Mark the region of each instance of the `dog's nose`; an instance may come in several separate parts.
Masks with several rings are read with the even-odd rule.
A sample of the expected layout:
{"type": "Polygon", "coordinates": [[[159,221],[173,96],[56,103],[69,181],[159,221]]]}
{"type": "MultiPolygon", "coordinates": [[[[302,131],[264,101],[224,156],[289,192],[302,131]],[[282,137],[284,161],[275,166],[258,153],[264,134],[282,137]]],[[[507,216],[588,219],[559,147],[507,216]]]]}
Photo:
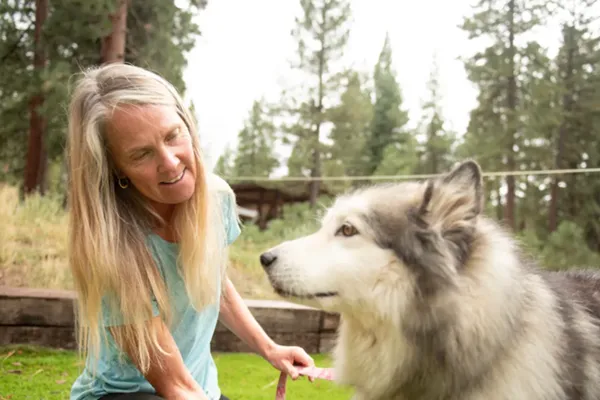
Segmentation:
{"type": "Polygon", "coordinates": [[[265,268],[266,269],[272,265],[273,263],[277,258],[277,256],[271,252],[265,252],[260,255],[260,261],[264,269],[265,268]]]}

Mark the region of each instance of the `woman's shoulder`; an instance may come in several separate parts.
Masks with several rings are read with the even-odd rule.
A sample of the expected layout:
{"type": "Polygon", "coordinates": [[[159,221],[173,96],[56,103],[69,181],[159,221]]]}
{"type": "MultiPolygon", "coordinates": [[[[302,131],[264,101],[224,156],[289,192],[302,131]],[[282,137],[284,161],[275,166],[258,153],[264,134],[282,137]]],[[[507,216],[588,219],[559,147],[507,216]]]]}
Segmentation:
{"type": "Polygon", "coordinates": [[[207,184],[209,185],[210,191],[218,196],[218,200],[220,204],[226,232],[227,236],[227,243],[230,244],[238,237],[241,232],[240,223],[237,210],[237,203],[235,193],[229,184],[221,177],[213,173],[212,173],[207,176],[207,184]]]}
{"type": "Polygon", "coordinates": [[[209,188],[213,193],[217,193],[222,195],[231,196],[235,196],[233,190],[229,184],[223,178],[216,174],[211,172],[207,174],[207,179],[206,177],[207,184],[209,188]]]}

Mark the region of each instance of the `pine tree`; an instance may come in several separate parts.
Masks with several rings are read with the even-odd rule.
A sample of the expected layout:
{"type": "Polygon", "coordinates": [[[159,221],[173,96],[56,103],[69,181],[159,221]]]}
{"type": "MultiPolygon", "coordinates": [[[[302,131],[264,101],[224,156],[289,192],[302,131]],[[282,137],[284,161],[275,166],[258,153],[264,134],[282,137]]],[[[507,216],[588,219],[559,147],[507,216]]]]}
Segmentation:
{"type": "MultiPolygon", "coordinates": [[[[600,37],[593,31],[592,24],[600,15],[594,14],[594,5],[597,1],[586,1],[578,0],[561,6],[561,12],[565,14],[562,26],[562,44],[556,60],[557,76],[557,92],[559,99],[557,113],[560,117],[560,122],[553,136],[554,169],[576,168],[583,163],[590,165],[589,154],[593,152],[598,130],[587,121],[593,121],[599,98],[598,91],[593,89],[594,72],[600,60],[600,37]]],[[[552,176],[550,207],[548,215],[548,225],[551,232],[557,229],[561,212],[564,218],[576,219],[590,202],[579,200],[578,189],[585,191],[590,185],[583,182],[588,178],[573,175],[566,177],[552,176]],[[568,186],[569,190],[560,190],[560,184],[568,186]]],[[[596,232],[600,233],[597,223],[596,232]]],[[[587,221],[589,215],[581,221],[587,221]]]]}
{"type": "Polygon", "coordinates": [[[420,125],[424,138],[423,142],[420,148],[419,172],[426,174],[435,174],[446,170],[451,167],[453,160],[453,145],[456,139],[455,133],[446,130],[441,107],[441,98],[439,78],[439,66],[437,60],[437,56],[434,56],[433,65],[427,85],[428,93],[428,98],[423,106],[423,119],[420,125]]]}
{"type": "MultiPolygon", "coordinates": [[[[556,82],[556,72],[548,55],[537,43],[530,43],[527,53],[531,55],[529,61],[522,71],[520,82],[521,133],[518,150],[515,154],[519,168],[529,170],[546,170],[552,168],[551,146],[552,138],[560,120],[556,102],[558,97],[554,89],[556,82]]],[[[536,175],[525,178],[518,178],[516,211],[519,216],[519,230],[527,230],[535,234],[539,237],[546,229],[544,214],[538,211],[548,207],[546,199],[548,177],[543,175],[536,175]]]]}
{"type": "MultiPolygon", "coordinates": [[[[470,136],[483,135],[488,137],[477,138],[480,144],[487,143],[487,157],[494,157],[493,164],[504,168],[495,168],[511,171],[518,169],[517,158],[522,139],[522,124],[519,120],[523,110],[519,102],[521,91],[519,84],[523,69],[529,59],[537,57],[527,51],[537,48],[526,43],[523,47],[518,45],[521,37],[543,21],[546,3],[540,0],[509,0],[508,2],[497,0],[480,0],[474,8],[475,12],[473,16],[465,19],[462,28],[469,33],[469,39],[484,38],[491,40],[491,44],[465,63],[469,77],[480,89],[478,110],[474,113],[480,118],[488,118],[487,122],[482,120],[472,121],[470,136]],[[493,122],[492,130],[482,130],[477,124],[488,125],[493,122]]],[[[506,224],[511,228],[516,229],[515,202],[517,184],[514,176],[510,175],[506,177],[506,197],[503,217],[506,224]]]]}
{"type": "Polygon", "coordinates": [[[129,0],[119,0],[114,11],[110,13],[109,17],[111,22],[111,30],[108,35],[103,38],[101,44],[101,63],[123,63],[125,60],[125,53],[127,33],[127,19],[129,4],[129,0]]]}
{"type": "Polygon", "coordinates": [[[363,175],[367,172],[368,158],[363,151],[370,133],[370,126],[373,116],[373,107],[370,96],[363,79],[357,71],[348,71],[344,91],[341,96],[339,104],[329,110],[328,119],[332,122],[333,126],[329,137],[333,143],[331,150],[331,159],[341,164],[340,172],[344,175],[351,176],[358,176],[363,175]]]}
{"type": "Polygon", "coordinates": [[[226,144],[223,152],[216,162],[214,169],[214,173],[219,176],[224,177],[230,177],[234,176],[234,153],[230,145],[226,144]]]}
{"type": "MultiPolygon", "coordinates": [[[[43,97],[43,104],[35,107],[45,129],[43,136],[47,165],[61,165],[64,149],[66,116],[64,110],[75,75],[83,69],[101,63],[102,42],[111,30],[110,14],[118,8],[119,0],[99,0],[91,2],[76,0],[55,0],[47,2],[48,9],[40,41],[45,58],[44,68],[31,68],[34,63],[35,13],[34,0],[18,1],[0,0],[0,67],[0,139],[1,179],[16,184],[24,181],[29,121],[22,117],[29,111],[29,101],[35,94],[43,97]]],[[[181,91],[186,91],[182,76],[186,62],[184,53],[191,49],[200,28],[191,19],[206,3],[201,0],[192,0],[187,7],[177,7],[175,3],[156,0],[150,0],[143,2],[130,2],[127,16],[126,61],[161,73],[181,91]]],[[[41,177],[43,187],[45,178],[41,177]]]]}
{"type": "MultiPolygon", "coordinates": [[[[293,100],[297,105],[288,107],[295,122],[284,130],[294,138],[294,147],[288,163],[289,174],[307,169],[311,177],[318,178],[322,176],[323,151],[325,147],[321,140],[328,107],[327,100],[336,90],[339,84],[334,64],[341,59],[349,36],[348,21],[351,15],[350,0],[300,0],[302,14],[296,21],[296,26],[292,33],[297,42],[299,61],[297,69],[305,75],[309,83],[302,100],[293,100]]],[[[320,190],[321,181],[313,180],[310,184],[310,206],[315,206],[320,190]]]]}
{"type": "Polygon", "coordinates": [[[268,177],[279,164],[277,159],[274,154],[274,141],[275,127],[268,116],[264,100],[260,100],[254,101],[249,117],[245,122],[244,126],[238,134],[238,144],[233,167],[233,174],[236,176],[245,176],[268,177]]]}
{"type": "Polygon", "coordinates": [[[199,25],[195,22],[194,17],[206,7],[207,2],[203,0],[188,0],[185,6],[176,4],[179,2],[159,0],[146,0],[142,1],[132,1],[129,8],[127,24],[128,24],[127,44],[125,57],[130,63],[148,68],[162,75],[178,89],[181,93],[185,93],[186,87],[183,77],[184,70],[187,65],[186,53],[192,50],[198,37],[201,33],[199,25]]]}
{"type": "Polygon", "coordinates": [[[29,103],[30,123],[24,181],[24,194],[28,195],[38,190],[42,195],[45,191],[45,181],[47,164],[46,133],[46,122],[44,117],[40,112],[40,108],[44,103],[44,98],[41,87],[41,77],[46,67],[47,55],[45,43],[43,41],[43,33],[44,25],[48,15],[48,4],[47,0],[35,0],[34,56],[33,61],[33,70],[39,86],[32,95],[29,103]]]}
{"type": "MultiPolygon", "coordinates": [[[[600,101],[600,93],[597,89],[600,82],[600,38],[594,26],[599,16],[593,1],[579,0],[562,5],[561,11],[563,16],[562,31],[563,42],[556,60],[557,77],[558,113],[561,120],[553,134],[553,142],[554,168],[592,168],[600,166],[600,151],[598,105],[600,101]]],[[[578,223],[589,246],[596,251],[600,249],[600,185],[590,175],[572,174],[564,176],[553,175],[550,190],[551,196],[548,221],[550,231],[557,230],[560,224],[569,221],[578,223]]]]}
{"type": "Polygon", "coordinates": [[[368,157],[367,176],[375,173],[382,163],[386,154],[390,157],[395,157],[398,152],[398,146],[412,146],[413,151],[416,144],[411,134],[403,130],[404,125],[408,122],[408,113],[402,109],[402,98],[401,91],[392,66],[392,53],[389,35],[386,36],[374,73],[375,98],[373,116],[370,135],[366,142],[365,151],[368,157]]]}

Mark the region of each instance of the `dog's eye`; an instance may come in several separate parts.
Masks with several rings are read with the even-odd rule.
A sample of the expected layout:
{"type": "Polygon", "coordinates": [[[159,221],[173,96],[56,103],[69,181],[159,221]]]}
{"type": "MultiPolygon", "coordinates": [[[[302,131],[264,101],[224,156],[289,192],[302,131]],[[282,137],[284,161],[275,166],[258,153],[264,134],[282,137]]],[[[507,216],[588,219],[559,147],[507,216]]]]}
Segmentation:
{"type": "Polygon", "coordinates": [[[358,232],[356,228],[352,225],[348,223],[344,223],[339,229],[338,232],[347,237],[350,237],[355,235],[359,233],[358,232]]]}

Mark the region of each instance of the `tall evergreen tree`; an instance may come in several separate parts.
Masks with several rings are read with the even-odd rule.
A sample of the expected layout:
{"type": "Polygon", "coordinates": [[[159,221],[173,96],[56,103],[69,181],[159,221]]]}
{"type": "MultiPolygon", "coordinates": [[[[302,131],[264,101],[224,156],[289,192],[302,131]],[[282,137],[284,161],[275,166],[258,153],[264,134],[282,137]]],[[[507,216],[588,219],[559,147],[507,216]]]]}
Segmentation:
{"type": "Polygon", "coordinates": [[[201,33],[199,25],[195,22],[194,17],[206,7],[206,0],[187,0],[183,6],[174,1],[152,0],[143,1],[132,1],[128,13],[128,21],[127,46],[125,55],[127,62],[150,69],[162,75],[180,91],[185,94],[186,87],[183,78],[183,72],[187,64],[186,54],[193,49],[197,38],[201,33]]]}
{"type": "MultiPolygon", "coordinates": [[[[551,61],[545,50],[535,43],[529,43],[530,60],[523,69],[520,79],[521,136],[518,149],[515,153],[518,169],[529,170],[544,170],[552,168],[551,146],[552,138],[560,118],[557,113],[556,106],[557,95],[554,89],[556,82],[556,74],[551,61]]],[[[547,186],[548,176],[535,175],[525,178],[518,178],[516,211],[519,216],[519,230],[527,230],[539,236],[546,230],[545,215],[538,211],[547,209],[547,186]]]]}
{"type": "Polygon", "coordinates": [[[268,177],[279,164],[274,152],[274,141],[275,127],[268,115],[264,101],[260,100],[254,101],[249,117],[245,122],[244,126],[238,134],[238,145],[234,161],[233,172],[234,176],[245,176],[268,177]]]}
{"type": "MultiPolygon", "coordinates": [[[[528,59],[537,57],[529,52],[538,47],[527,44],[519,46],[522,36],[543,22],[546,3],[541,0],[509,0],[508,2],[497,0],[480,0],[474,7],[474,15],[465,19],[462,28],[469,33],[469,39],[485,38],[491,41],[490,45],[465,63],[470,79],[480,88],[479,102],[477,114],[494,122],[493,131],[483,131],[479,129],[471,129],[471,136],[478,134],[486,135],[487,139],[481,138],[480,142],[487,141],[490,155],[501,156],[500,163],[504,170],[513,171],[518,169],[517,156],[522,140],[522,126],[520,120],[523,109],[519,102],[521,88],[519,84],[523,69],[527,64],[528,59]],[[492,154],[500,149],[500,153],[492,154]]],[[[509,227],[516,229],[515,202],[517,184],[514,176],[510,175],[506,177],[506,198],[503,213],[504,220],[509,227]]],[[[495,164],[500,160],[496,159],[495,164]]]]}
{"type": "Polygon", "coordinates": [[[366,171],[368,175],[375,173],[383,161],[386,154],[390,157],[396,157],[398,146],[409,145],[414,146],[414,139],[411,134],[403,129],[408,120],[408,112],[402,109],[402,95],[392,64],[391,42],[387,33],[374,73],[374,85],[375,93],[374,108],[370,136],[366,142],[365,151],[369,159],[369,164],[366,171]]]}
{"type": "MultiPolygon", "coordinates": [[[[118,7],[120,0],[100,0],[92,2],[82,2],[78,0],[53,0],[48,2],[48,11],[40,42],[45,55],[44,68],[32,69],[34,63],[35,13],[35,0],[14,1],[10,0],[0,0],[0,66],[0,143],[0,158],[3,164],[0,169],[0,179],[16,184],[23,182],[27,146],[28,120],[23,118],[29,107],[29,101],[34,94],[42,96],[44,101],[42,106],[36,107],[45,127],[44,139],[48,163],[62,164],[66,122],[64,110],[73,78],[83,68],[99,64],[101,60],[102,41],[112,30],[110,16],[118,7]]],[[[207,4],[201,0],[191,0],[182,8],[171,2],[149,1],[143,2],[131,2],[127,16],[126,61],[161,73],[181,90],[185,90],[182,74],[186,64],[185,53],[190,50],[199,31],[192,17],[207,4]]]]}
{"type": "Polygon", "coordinates": [[[38,86],[33,93],[29,102],[30,123],[24,181],[24,193],[27,195],[37,191],[43,194],[45,191],[45,183],[47,159],[46,139],[46,121],[40,110],[44,103],[44,97],[42,93],[41,82],[41,77],[46,67],[47,56],[46,47],[43,41],[43,30],[48,14],[48,0],[36,0],[35,3],[34,41],[33,46],[34,51],[33,64],[33,69],[38,86]]]}
{"type": "MultiPolygon", "coordinates": [[[[584,164],[589,167],[598,162],[597,140],[598,129],[594,123],[597,113],[597,106],[600,96],[597,90],[593,89],[600,60],[600,36],[595,32],[592,23],[600,16],[594,11],[596,0],[588,1],[578,0],[561,5],[562,23],[562,44],[556,60],[557,76],[557,93],[559,100],[556,114],[560,116],[560,121],[553,135],[553,167],[558,169],[579,167],[584,164]]],[[[591,188],[587,176],[552,176],[550,206],[548,216],[548,226],[550,231],[556,231],[560,218],[578,219],[584,209],[590,210],[588,198],[583,201],[581,194],[591,188]],[[561,190],[559,185],[569,189],[561,190]]],[[[587,214],[581,222],[587,225],[591,215],[587,214]]],[[[595,228],[597,238],[600,231],[597,223],[595,228]]]]}
{"type": "Polygon", "coordinates": [[[423,118],[420,125],[420,129],[424,137],[423,142],[420,148],[419,172],[426,174],[435,174],[447,170],[453,162],[453,148],[456,138],[455,134],[446,129],[441,106],[442,97],[441,99],[439,76],[439,64],[435,55],[429,79],[427,83],[428,97],[423,106],[423,118]]]}
{"type": "Polygon", "coordinates": [[[101,63],[123,63],[125,59],[125,53],[127,33],[127,17],[130,0],[119,0],[114,11],[109,14],[109,18],[111,22],[111,31],[102,39],[101,46],[101,63]]]}
{"type": "Polygon", "coordinates": [[[365,79],[360,76],[359,71],[348,71],[345,84],[345,89],[340,98],[340,103],[329,110],[328,118],[333,126],[329,137],[333,143],[331,150],[331,159],[341,163],[341,173],[348,176],[358,176],[366,174],[369,160],[363,149],[370,134],[370,126],[373,116],[373,107],[369,92],[365,86],[365,79]]]}
{"type": "MultiPolygon", "coordinates": [[[[299,172],[298,160],[311,160],[308,168],[311,177],[318,178],[322,176],[323,149],[322,134],[328,107],[327,100],[337,89],[339,82],[334,64],[341,59],[349,37],[348,21],[351,15],[350,0],[300,0],[302,15],[296,19],[296,25],[292,33],[297,42],[299,63],[296,68],[304,74],[309,84],[305,86],[308,90],[291,110],[295,123],[285,130],[294,137],[294,148],[288,162],[289,173],[299,172]]],[[[314,208],[320,191],[321,182],[317,179],[310,182],[310,204],[314,208]]]]}
{"type": "Polygon", "coordinates": [[[214,170],[215,174],[222,177],[230,177],[234,175],[234,153],[230,145],[228,143],[224,148],[223,152],[218,159],[215,165],[214,170]]]}

